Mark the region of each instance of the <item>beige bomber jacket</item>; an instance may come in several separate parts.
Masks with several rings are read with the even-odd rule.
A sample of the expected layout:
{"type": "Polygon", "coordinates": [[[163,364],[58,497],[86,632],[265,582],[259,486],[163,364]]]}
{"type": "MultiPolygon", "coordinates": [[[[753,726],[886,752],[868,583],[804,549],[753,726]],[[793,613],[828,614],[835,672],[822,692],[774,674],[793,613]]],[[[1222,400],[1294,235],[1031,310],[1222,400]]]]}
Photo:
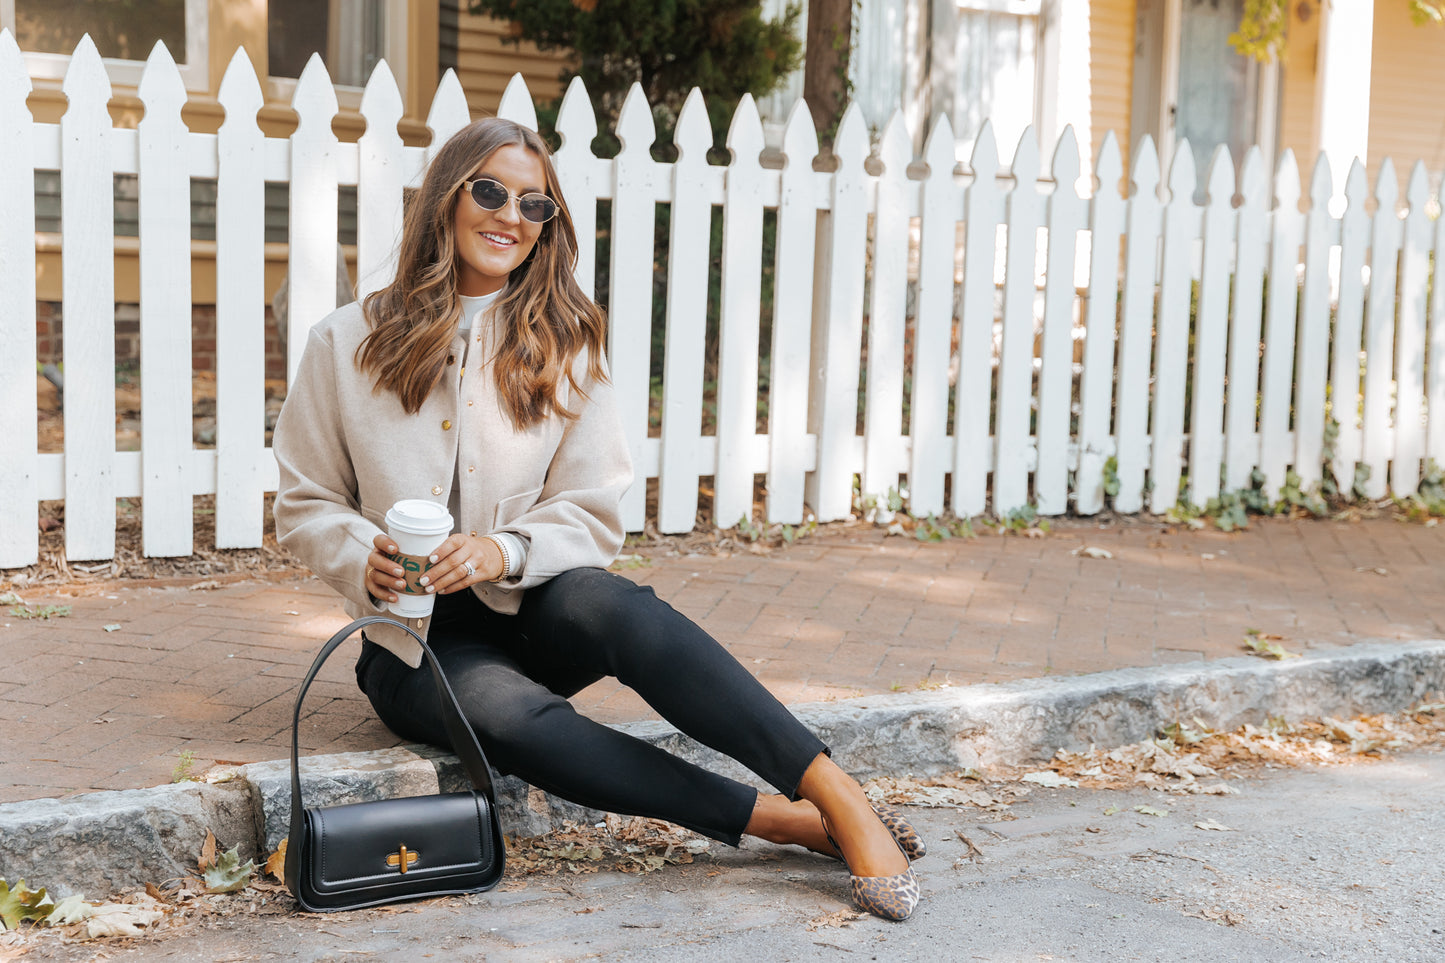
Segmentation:
{"type": "MultiPolygon", "coordinates": [[[[393,392],[373,392],[371,380],[352,361],[369,328],[357,302],[329,314],[311,329],[299,367],[275,426],[272,445],[281,475],[274,511],[278,541],[345,598],[344,610],[353,618],[386,612],[364,588],[364,570],[376,535],[385,529],[384,513],[400,498],[426,498],[445,505],[457,473],[461,510],[455,529],[476,535],[511,531],[528,542],[525,571],[500,583],[480,583],[472,589],[492,610],[517,612],[524,590],[572,568],[609,566],[624,538],[618,502],[632,480],[632,468],[611,385],[586,378],[586,356],[580,356],[573,367],[586,398],[572,397],[564,381],[560,400],[579,417],[570,421],[556,415],[519,432],[503,412],[490,366],[482,362],[490,348],[492,325],[503,323],[492,309],[481,311],[469,335],[457,334],[445,376],[415,415],[407,414],[393,392]]],[[[423,656],[413,639],[399,630],[377,625],[366,634],[415,668],[423,656]]],[[[425,638],[430,619],[412,619],[411,625],[425,638]]]]}

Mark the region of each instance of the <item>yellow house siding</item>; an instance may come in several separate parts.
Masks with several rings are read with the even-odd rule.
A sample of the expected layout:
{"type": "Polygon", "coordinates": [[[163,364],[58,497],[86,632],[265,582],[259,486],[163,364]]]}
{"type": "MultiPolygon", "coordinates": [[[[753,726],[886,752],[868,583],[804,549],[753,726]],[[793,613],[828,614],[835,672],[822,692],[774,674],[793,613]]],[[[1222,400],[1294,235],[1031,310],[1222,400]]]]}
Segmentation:
{"type": "Polygon", "coordinates": [[[1130,117],[1133,75],[1133,57],[1135,22],[1135,0],[1092,0],[1090,7],[1090,32],[1091,128],[1093,156],[1097,158],[1106,133],[1113,129],[1118,140],[1126,172],[1128,167],[1130,144],[1130,117]]]}
{"type": "MultiPolygon", "coordinates": [[[[1320,13],[1317,7],[1306,5],[1291,9],[1285,57],[1280,67],[1281,100],[1280,105],[1279,150],[1292,149],[1307,181],[1314,164],[1318,134],[1315,128],[1315,107],[1319,46],[1320,13]],[[1305,19],[1299,18],[1301,8],[1310,15],[1305,19]]],[[[1404,0],[1390,0],[1404,4],[1404,0]]]]}
{"type": "Polygon", "coordinates": [[[541,52],[533,44],[524,42],[519,45],[503,42],[510,34],[509,24],[486,16],[463,12],[458,15],[456,71],[473,115],[494,115],[507,84],[515,73],[522,73],[534,99],[539,102],[555,99],[563,93],[559,78],[566,61],[566,53],[559,51],[541,52]]]}
{"type": "Polygon", "coordinates": [[[1402,194],[1411,168],[1417,160],[1423,160],[1430,171],[1437,173],[1445,169],[1445,58],[1445,29],[1434,25],[1416,26],[1411,21],[1406,0],[1376,0],[1373,37],[1368,156],[1371,184],[1385,156],[1391,158],[1399,175],[1402,194]]]}

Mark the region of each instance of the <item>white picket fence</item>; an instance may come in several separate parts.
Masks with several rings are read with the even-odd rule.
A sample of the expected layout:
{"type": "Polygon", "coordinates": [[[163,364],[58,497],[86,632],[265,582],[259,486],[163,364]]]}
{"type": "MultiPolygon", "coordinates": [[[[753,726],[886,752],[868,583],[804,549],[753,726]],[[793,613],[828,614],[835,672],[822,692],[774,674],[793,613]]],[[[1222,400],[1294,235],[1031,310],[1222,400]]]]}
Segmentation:
{"type": "MultiPolygon", "coordinates": [[[[1393,164],[1383,162],[1372,199],[1358,163],[1349,174],[1342,217],[1329,214],[1330,177],[1323,159],[1313,167],[1307,213],[1300,213],[1300,172],[1287,152],[1271,178],[1257,150],[1245,156],[1237,206],[1234,162],[1221,147],[1207,172],[1209,204],[1195,205],[1192,151],[1178,149],[1163,193],[1158,159],[1147,137],[1137,147],[1127,199],[1118,193],[1122,158],[1111,134],[1098,154],[1098,189],[1079,192],[1080,152],[1067,130],[1044,172],[1033,132],[1025,133],[1007,170],[985,125],[965,176],[954,171],[954,133],[941,118],[926,141],[927,177],[910,178],[911,138],[897,114],[882,133],[870,174],[868,131],[851,107],[836,134],[837,170],[815,173],[816,138],[807,109],[794,109],[785,131],[782,168],[760,164],[764,133],[752,99],[739,103],[728,138],[732,164],[709,166],[710,127],[696,91],[676,125],[677,163],[654,162],[652,111],[635,88],[620,115],[618,157],[599,160],[589,150],[598,126],[581,83],[572,84],[561,107],[556,165],[582,239],[578,278],[593,289],[597,200],[611,203],[609,359],[639,479],[624,501],[628,529],[645,525],[645,479],[658,479],[657,528],[670,533],[693,527],[702,476],[713,476],[713,517],[726,526],[752,511],[754,475],[766,474],[769,520],[836,519],[850,512],[855,474],[866,494],[906,485],[912,513],[1003,511],[1033,503],[1043,515],[1103,508],[1106,459],[1116,455],[1119,511],[1158,510],[1246,486],[1257,467],[1277,492],[1292,468],[1307,488],[1320,482],[1328,417],[1339,422],[1332,472],[1347,486],[1364,463],[1370,496],[1415,491],[1426,459],[1445,460],[1445,284],[1429,285],[1432,257],[1445,255],[1445,218],[1431,218],[1428,176],[1415,165],[1401,213],[1393,164]],[[671,204],[661,436],[648,435],[655,204],[671,204]],[[716,435],[702,434],[710,210],[720,205],[724,217],[716,435]],[[757,433],[762,241],[765,211],[775,211],[778,236],[766,433],[757,433]],[[917,280],[910,298],[909,255],[916,252],[917,280]],[[1191,331],[1191,282],[1199,284],[1191,331]]],[[[64,498],[67,557],[76,561],[114,556],[116,498],[141,496],[146,555],[192,553],[192,495],[215,493],[217,548],[260,545],[264,493],[277,486],[277,466],[263,439],[263,182],[290,182],[290,370],[309,326],[333,308],[338,185],[357,185],[359,288],[365,294],[387,279],[406,186],[418,183],[431,151],[470,119],[461,87],[448,72],[430,109],[433,148],[405,147],[396,131],[403,103],[387,65],[378,65],[361,101],[368,129],[357,145],[334,137],[335,92],[319,59],[302,73],[292,102],[300,124],[288,139],[265,138],[255,122],[262,89],[244,52],[235,54],[218,94],[228,117],[217,135],[188,133],[179,116],[186,92],[170,55],[158,45],[139,85],[146,112],[137,130],[113,129],[105,107],[112,89],[89,39],[77,46],[63,86],[70,105],[59,125],[36,124],[25,106],[31,83],[12,36],[0,32],[0,402],[8,451],[0,463],[0,567],[26,566],[38,557],[37,502],[64,498]],[[38,454],[34,400],[35,323],[33,170],[62,171],[65,452],[38,454]],[[139,175],[142,437],[140,452],[117,452],[114,427],[112,174],[139,175]],[[188,191],[187,178],[217,178],[217,448],[192,446],[188,191]]],[[[535,127],[531,95],[516,77],[499,113],[535,127]]]]}

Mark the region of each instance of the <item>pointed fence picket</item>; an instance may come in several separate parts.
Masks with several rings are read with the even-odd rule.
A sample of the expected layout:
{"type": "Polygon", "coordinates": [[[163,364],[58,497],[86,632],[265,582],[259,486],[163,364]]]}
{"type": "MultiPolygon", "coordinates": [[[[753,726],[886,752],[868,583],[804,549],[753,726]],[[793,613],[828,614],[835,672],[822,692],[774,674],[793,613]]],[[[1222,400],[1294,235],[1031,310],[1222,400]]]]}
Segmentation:
{"type": "Polygon", "coordinates": [[[868,134],[860,109],[853,103],[845,111],[832,145],[836,164],[829,191],[829,209],[819,220],[817,247],[820,263],[815,274],[809,427],[817,439],[817,466],[805,491],[819,522],[847,517],[852,507],[852,478],[858,467],[856,427],[860,365],[858,354],[863,328],[863,306],[869,202],[868,176],[863,165],[868,153],[868,134]]]}
{"type": "Polygon", "coordinates": [[[899,472],[907,466],[902,446],[902,418],[907,270],[909,247],[909,181],[906,168],[911,158],[910,140],[901,111],[895,111],[883,132],[878,151],[883,170],[877,181],[872,260],[873,269],[867,331],[866,395],[864,401],[864,460],[859,491],[865,495],[883,495],[898,488],[899,472]]]}
{"type": "Polygon", "coordinates": [[[188,183],[187,132],[180,115],[187,96],[180,73],[163,43],[157,42],[146,66],[138,91],[146,110],[138,128],[138,169],[139,233],[148,240],[139,253],[141,359],[140,363],[143,531],[143,551],[148,556],[185,556],[193,553],[193,515],[190,454],[192,448],[191,351],[189,244],[190,194],[175,185],[188,183]]]}
{"type": "Polygon", "coordinates": [[[1080,173],[1079,147],[1072,126],[1065,127],[1051,161],[1054,190],[1048,200],[1046,279],[1045,283],[1043,327],[1038,382],[1036,463],[1034,493],[1040,515],[1059,515],[1067,511],[1071,408],[1073,396],[1072,334],[1074,325],[1075,291],[1074,266],[1079,231],[1085,227],[1087,205],[1077,192],[1076,183],[1080,173]]]}
{"type": "Polygon", "coordinates": [[[1116,395],[1117,493],[1114,504],[1120,512],[1137,512],[1143,507],[1149,442],[1148,429],[1151,343],[1151,330],[1154,324],[1158,245],[1162,224],[1162,208],[1158,197],[1159,163],[1152,141],[1147,135],[1142,139],[1131,174],[1132,192],[1128,202],[1126,251],[1116,395]]]}
{"type": "Polygon", "coordinates": [[[337,168],[338,140],[330,124],[338,109],[336,95],[319,55],[313,53],[297,82],[293,105],[300,122],[291,137],[290,178],[288,305],[288,385],[295,376],[310,327],[336,307],[338,173],[337,168]]]}
{"type": "Polygon", "coordinates": [[[1122,164],[1116,137],[1110,132],[1104,139],[1095,169],[1098,186],[1091,199],[1089,215],[1090,266],[1085,316],[1085,345],[1079,393],[1078,464],[1075,486],[1076,510],[1082,514],[1095,514],[1105,506],[1105,468],[1114,446],[1110,436],[1119,289],[1119,249],[1123,229],[1124,203],[1116,188],[1122,176],[1122,164]]]}
{"type": "Polygon", "coordinates": [[[1264,349],[1259,405],[1259,465],[1265,479],[1265,489],[1271,499],[1278,498],[1285,485],[1291,447],[1288,443],[1298,289],[1295,273],[1301,241],[1302,221],[1299,211],[1300,183],[1297,166],[1292,151],[1286,150],[1281,156],[1275,178],[1275,205],[1271,215],[1269,284],[1264,326],[1264,349]]]}
{"type": "Polygon", "coordinates": [[[930,173],[920,186],[920,227],[919,266],[908,434],[911,448],[908,468],[910,511],[919,516],[943,514],[945,507],[945,480],[952,460],[948,457],[948,373],[954,313],[954,255],[958,216],[958,191],[954,182],[955,151],[953,130],[946,115],[939,117],[923,152],[930,173]]]}
{"type": "Polygon", "coordinates": [[[998,153],[991,125],[986,120],[976,139],[971,158],[973,180],[964,193],[965,237],[958,359],[954,415],[956,445],[952,481],[952,505],[955,513],[965,518],[984,511],[987,505],[987,480],[992,460],[990,456],[991,396],[993,384],[994,268],[998,225],[1003,217],[1004,199],[998,185],[998,153]]]}
{"type": "Polygon", "coordinates": [[[265,206],[264,163],[265,140],[256,118],[264,102],[258,78],[243,51],[239,49],[224,74],[218,96],[227,116],[217,133],[217,272],[216,339],[217,357],[226,359],[217,369],[215,547],[240,548],[258,545],[262,539],[264,494],[275,486],[276,467],[265,447],[265,296],[264,221],[254,214],[265,206]]]}
{"type": "Polygon", "coordinates": [[[1394,447],[1390,467],[1389,488],[1397,496],[1413,495],[1419,487],[1425,444],[1423,418],[1424,404],[1424,358],[1426,347],[1426,311],[1430,269],[1431,227],[1427,206],[1429,199],[1428,179],[1423,163],[1416,162],[1405,192],[1409,211],[1404,222],[1400,261],[1395,373],[1394,447]]]}
{"type": "Polygon", "coordinates": [[[1340,222],[1341,237],[1339,279],[1335,325],[1332,337],[1331,416],[1338,428],[1333,466],[1333,473],[1341,489],[1348,493],[1354,486],[1356,467],[1362,455],[1362,434],[1359,401],[1361,389],[1360,362],[1364,305],[1363,275],[1370,224],[1366,213],[1369,191],[1363,166],[1358,159],[1351,164],[1344,189],[1347,205],[1340,222]]]}
{"type": "Polygon", "coordinates": [[[0,32],[0,142],[5,144],[7,163],[0,165],[0,276],[6,279],[0,287],[0,412],[5,412],[6,456],[0,460],[0,495],[6,506],[0,513],[0,569],[28,565],[39,555],[39,470],[37,418],[29,416],[37,345],[36,312],[34,174],[33,124],[25,101],[32,87],[21,52],[9,30],[0,32]]]}
{"type": "Polygon", "coordinates": [[[690,532],[696,524],[699,477],[712,473],[714,462],[705,457],[700,418],[704,397],[709,260],[709,235],[696,226],[711,223],[707,154],[712,144],[712,132],[700,89],[692,89],[681,111],[673,138],[680,155],[672,167],[672,198],[670,214],[660,445],[658,529],[667,534],[690,532]]]}
{"type": "MultiPolygon", "coordinates": [[[[624,103],[616,130],[623,146],[615,160],[611,230],[608,356],[619,410],[634,465],[642,475],[644,444],[648,434],[652,292],[652,259],[655,210],[652,181],[657,164],[649,154],[656,135],[652,114],[639,84],[634,84],[624,103]]],[[[623,499],[623,523],[632,531],[641,529],[645,515],[645,485],[633,484],[623,499]]]]}
{"type": "Polygon", "coordinates": [[[1160,283],[1155,324],[1154,367],[1155,374],[1152,396],[1150,462],[1150,511],[1161,514],[1178,503],[1184,438],[1185,389],[1190,337],[1191,265],[1194,244],[1200,230],[1200,210],[1191,199],[1196,181],[1193,152],[1182,139],[1171,165],[1168,186],[1171,197],[1164,211],[1160,283]],[[1159,376],[1165,372],[1178,372],[1173,376],[1159,376]]]}
{"type": "Polygon", "coordinates": [[[1433,461],[1437,467],[1445,468],[1445,272],[1445,219],[1445,215],[1435,218],[1433,263],[1435,270],[1430,299],[1427,343],[1429,352],[1426,365],[1426,409],[1429,419],[1427,428],[1425,453],[1427,462],[1433,461]]]}
{"type": "Polygon", "coordinates": [[[1217,146],[1207,172],[1207,202],[1201,222],[1202,247],[1197,318],[1195,324],[1194,365],[1189,418],[1189,470],[1186,500],[1202,507],[1219,494],[1221,468],[1223,461],[1223,421],[1230,282],[1229,273],[1237,220],[1232,204],[1235,182],[1233,160],[1226,145],[1217,146]]]}
{"type": "Polygon", "coordinates": [[[62,86],[69,105],[61,120],[61,201],[64,391],[65,409],[84,415],[66,419],[64,443],[65,552],[68,560],[99,560],[113,557],[115,544],[115,398],[114,303],[111,151],[113,138],[107,105],[112,91],[99,55],[88,35],[75,49],[62,86]]]}
{"type": "Polygon", "coordinates": [[[1265,260],[1267,243],[1266,225],[1269,188],[1264,159],[1257,146],[1247,149],[1241,175],[1240,190],[1243,200],[1238,212],[1238,222],[1233,303],[1228,350],[1228,392],[1226,400],[1225,490],[1240,491],[1250,488],[1254,470],[1259,463],[1259,443],[1257,429],[1260,336],[1262,320],[1265,260]]]}
{"type": "Polygon", "coordinates": [[[1327,209],[1333,188],[1328,162],[1321,156],[1315,166],[1310,189],[1310,207],[1305,224],[1304,270],[1298,320],[1297,352],[1294,364],[1295,393],[1293,405],[1295,442],[1293,464],[1303,490],[1310,490],[1320,483],[1323,471],[1322,458],[1324,448],[1330,314],[1329,295],[1330,277],[1328,263],[1330,249],[1337,239],[1334,235],[1337,225],[1327,209]]]}
{"type": "Polygon", "coordinates": [[[373,72],[364,90],[361,109],[368,122],[366,130],[358,141],[357,198],[357,295],[359,300],[392,282],[396,270],[396,253],[401,237],[403,217],[403,189],[406,179],[402,140],[397,126],[404,113],[402,97],[389,67],[383,60],[373,72]]]}
{"type": "MultiPolygon", "coordinates": [[[[1123,162],[1112,134],[1102,143],[1089,196],[1079,194],[1079,148],[1069,128],[1053,148],[1049,184],[1040,181],[1040,146],[1030,130],[1003,171],[988,123],[959,173],[948,120],[939,120],[923,149],[927,175],[910,174],[912,136],[896,116],[882,134],[874,161],[862,115],[850,106],[824,164],[806,107],[793,109],[776,163],[762,163],[762,126],[750,97],[734,113],[726,168],[707,163],[712,134],[700,93],[690,96],[676,124],[677,162],[654,161],[652,110],[638,89],[630,94],[618,128],[622,151],[610,159],[591,154],[598,123],[580,81],[572,82],[558,114],[557,174],[579,239],[576,278],[593,290],[598,202],[611,202],[608,362],[637,475],[623,508],[629,530],[647,523],[646,483],[656,478],[658,530],[684,533],[696,523],[700,478],[714,476],[713,523],[754,517],[754,479],[767,475],[765,521],[790,524],[848,516],[854,497],[903,492],[913,515],[1000,513],[1031,504],[1042,514],[1101,511],[1162,510],[1253,486],[1257,469],[1272,497],[1292,470],[1309,491],[1328,467],[1344,493],[1367,471],[1366,495],[1414,493],[1429,462],[1445,458],[1445,288],[1435,264],[1445,251],[1445,218],[1430,219],[1430,186],[1421,166],[1413,167],[1400,216],[1394,163],[1384,159],[1373,193],[1356,161],[1345,183],[1343,212],[1330,214],[1328,166],[1314,165],[1307,211],[1301,214],[1299,168],[1287,152],[1272,179],[1257,148],[1246,153],[1235,206],[1232,158],[1219,148],[1207,173],[1207,202],[1196,205],[1192,150],[1176,150],[1162,204],[1159,159],[1147,137],[1135,149],[1127,198],[1118,189],[1123,162]],[[715,435],[704,435],[711,222],[719,209],[723,225],[715,435]],[[650,426],[656,204],[670,204],[658,426],[650,426]],[[763,224],[777,218],[771,318],[761,318],[763,224]],[[1075,261],[1087,262],[1087,292],[1075,291],[1075,261]],[[767,406],[759,407],[760,360],[767,363],[767,406]],[[917,280],[909,278],[911,237],[917,237],[917,280]]],[[[13,36],[0,30],[0,129],[9,159],[0,181],[0,349],[0,391],[13,451],[0,465],[0,567],[36,560],[38,502],[64,498],[69,560],[113,558],[116,498],[140,497],[146,554],[192,552],[191,495],[215,493],[217,548],[260,545],[263,495],[277,486],[276,462],[264,444],[264,182],[289,181],[291,191],[289,371],[335,295],[337,196],[343,184],[358,188],[358,293],[374,292],[394,275],[404,189],[419,186],[428,160],[470,117],[455,73],[443,75],[428,115],[431,144],[407,148],[396,131],[403,105],[390,69],[380,64],[361,99],[367,131],[356,145],[337,142],[335,91],[318,59],[295,87],[296,133],[268,140],[257,125],[262,88],[244,51],[229,64],[218,95],[227,118],[216,135],[190,134],[179,118],[186,93],[164,47],[154,51],[139,89],[145,112],[137,131],[111,128],[105,68],[88,38],[75,49],[63,86],[70,105],[58,125],[35,123],[25,104],[30,82],[13,36]],[[61,169],[66,408],[64,453],[40,452],[28,404],[35,331],[33,171],[61,169]],[[112,175],[139,176],[142,451],[117,453],[113,428],[114,248],[109,220],[112,175]],[[217,432],[215,452],[191,444],[189,273],[189,213],[180,182],[217,178],[217,432]]],[[[536,109],[523,81],[513,78],[499,113],[534,128],[536,109]]]]}
{"type": "Polygon", "coordinates": [[[1376,363],[1367,363],[1364,377],[1361,461],[1370,472],[1362,487],[1367,498],[1382,498],[1388,491],[1388,464],[1393,445],[1391,417],[1393,378],[1392,364],[1384,360],[1394,358],[1395,330],[1395,294],[1403,225],[1397,214],[1398,186],[1392,161],[1386,157],[1379,170],[1375,192],[1377,208],[1373,217],[1365,337],[1366,358],[1376,363]]]}
{"type": "Polygon", "coordinates": [[[766,518],[775,522],[794,525],[804,521],[807,462],[807,402],[813,286],[812,269],[814,265],[817,221],[816,179],[811,165],[819,145],[808,106],[799,102],[791,112],[784,131],[783,148],[788,162],[781,172],[777,224],[772,331],[769,359],[767,493],[766,518]]]}
{"type": "Polygon", "coordinates": [[[1044,204],[1038,189],[1039,159],[1036,135],[1027,127],[1019,140],[1012,165],[1014,184],[1006,199],[1007,220],[1006,263],[1000,355],[998,366],[998,398],[994,442],[993,505],[998,512],[1009,512],[1029,503],[1028,481],[1034,345],[1034,282],[1038,227],[1043,223],[1044,204]]]}

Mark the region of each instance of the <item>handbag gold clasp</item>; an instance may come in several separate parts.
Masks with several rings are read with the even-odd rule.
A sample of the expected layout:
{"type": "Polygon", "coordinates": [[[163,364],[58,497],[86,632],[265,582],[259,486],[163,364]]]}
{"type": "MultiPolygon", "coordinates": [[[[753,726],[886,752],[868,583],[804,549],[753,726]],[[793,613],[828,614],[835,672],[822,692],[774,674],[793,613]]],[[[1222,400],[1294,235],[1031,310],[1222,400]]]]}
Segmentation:
{"type": "Polygon", "coordinates": [[[409,851],[405,845],[400,845],[398,852],[387,855],[387,866],[392,867],[398,867],[400,873],[405,874],[411,864],[417,861],[418,853],[414,851],[409,851]]]}

